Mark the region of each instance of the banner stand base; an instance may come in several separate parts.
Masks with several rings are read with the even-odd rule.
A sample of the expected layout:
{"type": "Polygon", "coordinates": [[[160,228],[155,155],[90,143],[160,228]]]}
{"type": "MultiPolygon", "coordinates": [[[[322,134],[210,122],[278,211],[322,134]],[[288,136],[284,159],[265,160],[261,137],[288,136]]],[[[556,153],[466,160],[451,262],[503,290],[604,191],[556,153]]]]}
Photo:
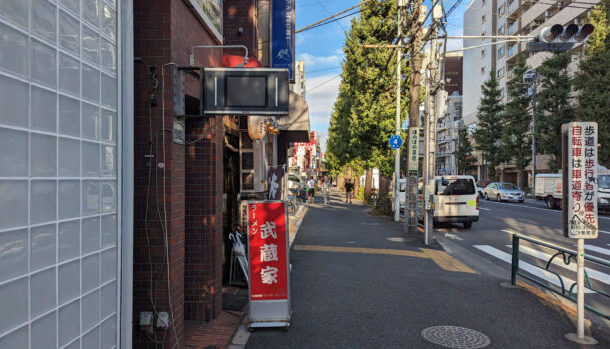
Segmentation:
{"type": "Polygon", "coordinates": [[[286,331],[290,326],[290,322],[288,321],[259,321],[255,322],[250,322],[247,324],[247,328],[251,331],[255,328],[269,328],[273,327],[280,328],[284,328],[286,331]]]}

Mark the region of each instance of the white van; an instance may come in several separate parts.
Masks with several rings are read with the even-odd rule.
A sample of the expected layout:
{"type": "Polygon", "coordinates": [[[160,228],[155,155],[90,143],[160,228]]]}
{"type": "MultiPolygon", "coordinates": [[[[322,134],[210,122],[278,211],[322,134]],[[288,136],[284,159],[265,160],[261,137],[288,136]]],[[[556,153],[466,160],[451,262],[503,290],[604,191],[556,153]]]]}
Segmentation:
{"type": "MultiPolygon", "coordinates": [[[[479,197],[477,193],[475,181],[472,176],[458,175],[453,176],[435,176],[433,202],[434,206],[433,217],[433,222],[435,225],[439,223],[462,223],[466,229],[471,228],[473,222],[479,221],[479,197]]],[[[420,211],[423,219],[423,211],[420,211]]],[[[421,189],[423,189],[423,185],[420,185],[421,189]]]]}

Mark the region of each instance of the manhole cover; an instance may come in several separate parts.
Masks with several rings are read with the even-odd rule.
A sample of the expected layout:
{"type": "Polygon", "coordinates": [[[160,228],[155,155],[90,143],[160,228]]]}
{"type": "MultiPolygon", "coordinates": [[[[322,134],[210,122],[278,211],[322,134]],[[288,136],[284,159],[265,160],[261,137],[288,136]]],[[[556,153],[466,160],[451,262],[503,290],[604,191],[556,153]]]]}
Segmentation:
{"type": "Polygon", "coordinates": [[[450,348],[466,348],[471,349],[487,347],[490,343],[490,339],[486,335],[474,330],[466,328],[453,326],[432,326],[434,327],[429,327],[422,330],[422,335],[426,340],[439,345],[450,348]]]}

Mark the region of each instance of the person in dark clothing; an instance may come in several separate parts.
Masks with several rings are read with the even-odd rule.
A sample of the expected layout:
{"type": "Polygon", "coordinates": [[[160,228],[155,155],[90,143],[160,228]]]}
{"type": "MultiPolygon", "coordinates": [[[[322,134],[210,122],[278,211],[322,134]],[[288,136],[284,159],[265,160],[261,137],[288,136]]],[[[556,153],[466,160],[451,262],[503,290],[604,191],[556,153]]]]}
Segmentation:
{"type": "Polygon", "coordinates": [[[351,183],[351,179],[346,179],[346,183],[344,185],[346,193],[346,202],[347,204],[349,200],[350,205],[352,202],[352,194],[354,186],[354,185],[355,184],[351,183]]]}

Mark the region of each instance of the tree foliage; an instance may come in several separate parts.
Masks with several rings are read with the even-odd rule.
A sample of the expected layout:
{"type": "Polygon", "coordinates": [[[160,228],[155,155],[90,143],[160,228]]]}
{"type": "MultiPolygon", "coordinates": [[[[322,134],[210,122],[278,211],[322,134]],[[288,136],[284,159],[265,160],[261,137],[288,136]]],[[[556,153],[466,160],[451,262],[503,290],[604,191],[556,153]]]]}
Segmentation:
{"type": "Polygon", "coordinates": [[[477,112],[478,124],[476,129],[473,134],[476,143],[475,149],[481,151],[483,156],[483,160],[487,162],[488,168],[488,179],[495,179],[495,169],[504,159],[501,142],[502,130],[502,114],[504,110],[504,106],[502,102],[497,80],[495,76],[495,72],[491,71],[489,79],[482,85],[482,97],[477,112]]]}
{"type": "MultiPolygon", "coordinates": [[[[346,37],[343,49],[345,58],[342,64],[341,82],[338,96],[333,109],[329,130],[328,153],[331,154],[332,166],[340,167],[357,163],[364,169],[377,166],[383,176],[392,176],[394,155],[388,144],[389,137],[395,132],[395,91],[396,79],[395,75],[396,61],[395,51],[387,49],[376,49],[364,48],[361,44],[389,44],[396,38],[396,2],[370,2],[362,6],[361,17],[352,20],[352,26],[346,37]]],[[[407,101],[403,92],[402,111],[406,111],[407,101]]],[[[401,87],[405,93],[408,86],[407,81],[403,80],[401,87]]],[[[408,75],[406,63],[401,69],[408,75]]]]}
{"type": "Polygon", "coordinates": [[[460,174],[464,174],[467,172],[477,167],[474,163],[475,159],[472,154],[473,148],[471,142],[470,136],[466,127],[459,129],[457,152],[456,156],[458,172],[460,174]]]}
{"type": "Polygon", "coordinates": [[[571,57],[569,53],[555,54],[544,62],[537,71],[540,77],[542,90],[538,93],[536,114],[537,122],[536,128],[537,150],[543,153],[551,155],[551,159],[549,165],[552,171],[556,171],[560,168],[562,150],[561,147],[561,125],[575,120],[575,111],[570,101],[571,87],[571,79],[567,70],[568,65],[571,61],[571,57]]]}
{"type": "Polygon", "coordinates": [[[507,83],[509,100],[502,115],[503,122],[502,133],[502,141],[505,160],[514,162],[519,172],[519,186],[524,186],[525,172],[525,168],[531,163],[531,132],[528,132],[528,127],[531,123],[531,115],[528,109],[531,99],[527,96],[528,86],[522,82],[522,77],[524,73],[528,68],[526,65],[525,56],[521,53],[517,58],[517,63],[512,70],[514,78],[507,83]]]}
{"type": "Polygon", "coordinates": [[[599,141],[602,146],[599,150],[598,156],[599,162],[606,166],[610,166],[610,36],[608,36],[608,25],[610,17],[610,0],[604,0],[591,12],[591,16],[597,20],[590,20],[596,27],[595,33],[598,33],[598,23],[605,23],[605,35],[603,39],[599,36],[595,37],[602,41],[600,46],[598,41],[594,41],[595,49],[589,46],[588,55],[585,59],[580,62],[580,70],[574,80],[574,86],[578,93],[578,99],[579,107],[577,110],[577,118],[583,121],[594,121],[598,123],[599,141]]]}
{"type": "Polygon", "coordinates": [[[588,56],[605,51],[607,47],[606,40],[610,31],[610,0],[601,0],[599,4],[594,7],[590,12],[588,18],[588,22],[594,25],[595,29],[594,31],[587,40],[586,47],[586,52],[588,56]]]}

